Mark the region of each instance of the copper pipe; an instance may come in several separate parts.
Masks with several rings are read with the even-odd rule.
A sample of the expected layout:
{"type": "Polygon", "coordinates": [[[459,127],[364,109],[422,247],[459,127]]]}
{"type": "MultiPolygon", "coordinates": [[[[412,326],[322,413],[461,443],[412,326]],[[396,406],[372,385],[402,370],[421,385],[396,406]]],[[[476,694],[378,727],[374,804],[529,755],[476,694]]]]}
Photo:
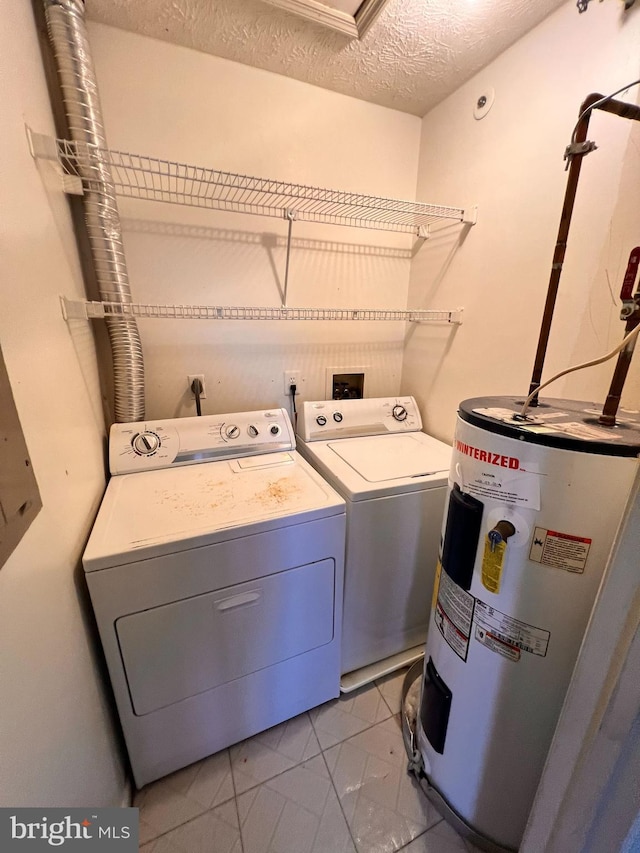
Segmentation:
{"type": "MultiPolygon", "coordinates": [[[[615,426],[617,411],[635,347],[636,340],[634,337],[619,354],[607,397],[601,414],[599,418],[600,423],[607,426],[615,426]]],[[[627,321],[625,329],[625,336],[640,324],[640,317],[637,313],[627,321]]]]}
{"type": "Polygon", "coordinates": [[[611,99],[596,107],[596,108],[606,112],[609,112],[624,118],[632,120],[640,121],[640,106],[635,105],[611,99]]]}
{"type": "MultiPolygon", "coordinates": [[[[571,154],[566,189],[552,265],[547,294],[529,391],[530,395],[540,386],[560,279],[566,251],[568,237],[581,167],[585,152],[571,154]]],[[[579,144],[585,141],[590,117],[594,108],[617,115],[624,118],[640,121],[640,107],[635,105],[612,99],[597,93],[592,93],[583,102],[580,109],[579,118],[572,141],[579,144]]],[[[537,394],[531,401],[531,406],[538,406],[537,394]]],[[[619,357],[619,365],[627,349],[626,347],[619,357]]],[[[626,377],[625,369],[622,384],[626,377]]]]}
{"type": "MultiPolygon", "coordinates": [[[[553,258],[548,288],[530,386],[529,394],[533,393],[541,383],[542,374],[561,274],[567,246],[567,241],[577,189],[583,154],[578,154],[571,157],[564,200],[553,258]]],[[[587,97],[581,106],[574,139],[575,143],[583,143],[586,139],[591,111],[588,109],[605,96],[594,92],[587,97]]],[[[531,407],[538,406],[537,394],[531,401],[531,407]]]]}

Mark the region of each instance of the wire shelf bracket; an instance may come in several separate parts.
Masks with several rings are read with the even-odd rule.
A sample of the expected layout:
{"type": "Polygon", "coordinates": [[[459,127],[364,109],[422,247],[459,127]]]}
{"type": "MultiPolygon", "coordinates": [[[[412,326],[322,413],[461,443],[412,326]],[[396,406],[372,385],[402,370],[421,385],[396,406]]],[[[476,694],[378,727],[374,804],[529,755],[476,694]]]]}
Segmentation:
{"type": "Polygon", "coordinates": [[[133,303],[124,304],[118,303],[75,300],[60,296],[61,307],[64,320],[102,319],[109,317],[148,319],[250,320],[290,320],[395,321],[462,325],[463,308],[453,310],[415,309],[404,310],[357,308],[316,308],[262,307],[190,305],[168,305],[133,303]]]}
{"type": "Polygon", "coordinates": [[[65,192],[80,193],[98,189],[106,165],[109,169],[116,193],[125,197],[227,211],[286,218],[293,212],[295,220],[408,233],[421,239],[428,236],[430,225],[437,222],[476,224],[477,208],[453,207],[360,194],[238,174],[130,153],[107,149],[62,139],[56,140],[27,128],[31,153],[35,159],[57,160],[65,192]]]}

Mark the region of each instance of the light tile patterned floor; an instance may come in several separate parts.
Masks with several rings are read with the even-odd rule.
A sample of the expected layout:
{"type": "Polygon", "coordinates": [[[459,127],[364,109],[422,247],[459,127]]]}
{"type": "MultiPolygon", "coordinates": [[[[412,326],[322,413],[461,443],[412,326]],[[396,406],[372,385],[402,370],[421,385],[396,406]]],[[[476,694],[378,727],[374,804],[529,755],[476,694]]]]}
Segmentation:
{"type": "Polygon", "coordinates": [[[137,794],[134,805],[139,806],[142,853],[396,853],[472,853],[473,848],[450,828],[426,799],[406,771],[406,758],[398,716],[404,671],[337,699],[147,786],[137,794]]]}

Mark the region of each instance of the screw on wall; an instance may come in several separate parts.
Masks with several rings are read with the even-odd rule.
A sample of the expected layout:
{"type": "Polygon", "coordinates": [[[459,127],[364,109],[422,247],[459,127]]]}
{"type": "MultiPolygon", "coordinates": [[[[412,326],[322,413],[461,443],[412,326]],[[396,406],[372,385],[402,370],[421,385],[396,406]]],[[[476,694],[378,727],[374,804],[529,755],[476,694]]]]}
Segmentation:
{"type": "Polygon", "coordinates": [[[491,87],[489,87],[478,97],[474,106],[473,113],[475,119],[480,120],[487,115],[493,105],[495,97],[495,90],[491,87]]]}

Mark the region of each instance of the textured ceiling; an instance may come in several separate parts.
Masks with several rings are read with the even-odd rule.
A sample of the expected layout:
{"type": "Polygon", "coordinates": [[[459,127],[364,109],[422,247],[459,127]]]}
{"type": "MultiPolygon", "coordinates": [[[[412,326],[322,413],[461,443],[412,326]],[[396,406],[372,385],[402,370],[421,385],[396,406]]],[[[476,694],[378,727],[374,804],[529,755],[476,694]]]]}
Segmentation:
{"type": "Polygon", "coordinates": [[[89,19],[284,75],[371,102],[421,116],[567,0],[391,0],[362,40],[355,40],[257,0],[85,0],[89,19]]]}

